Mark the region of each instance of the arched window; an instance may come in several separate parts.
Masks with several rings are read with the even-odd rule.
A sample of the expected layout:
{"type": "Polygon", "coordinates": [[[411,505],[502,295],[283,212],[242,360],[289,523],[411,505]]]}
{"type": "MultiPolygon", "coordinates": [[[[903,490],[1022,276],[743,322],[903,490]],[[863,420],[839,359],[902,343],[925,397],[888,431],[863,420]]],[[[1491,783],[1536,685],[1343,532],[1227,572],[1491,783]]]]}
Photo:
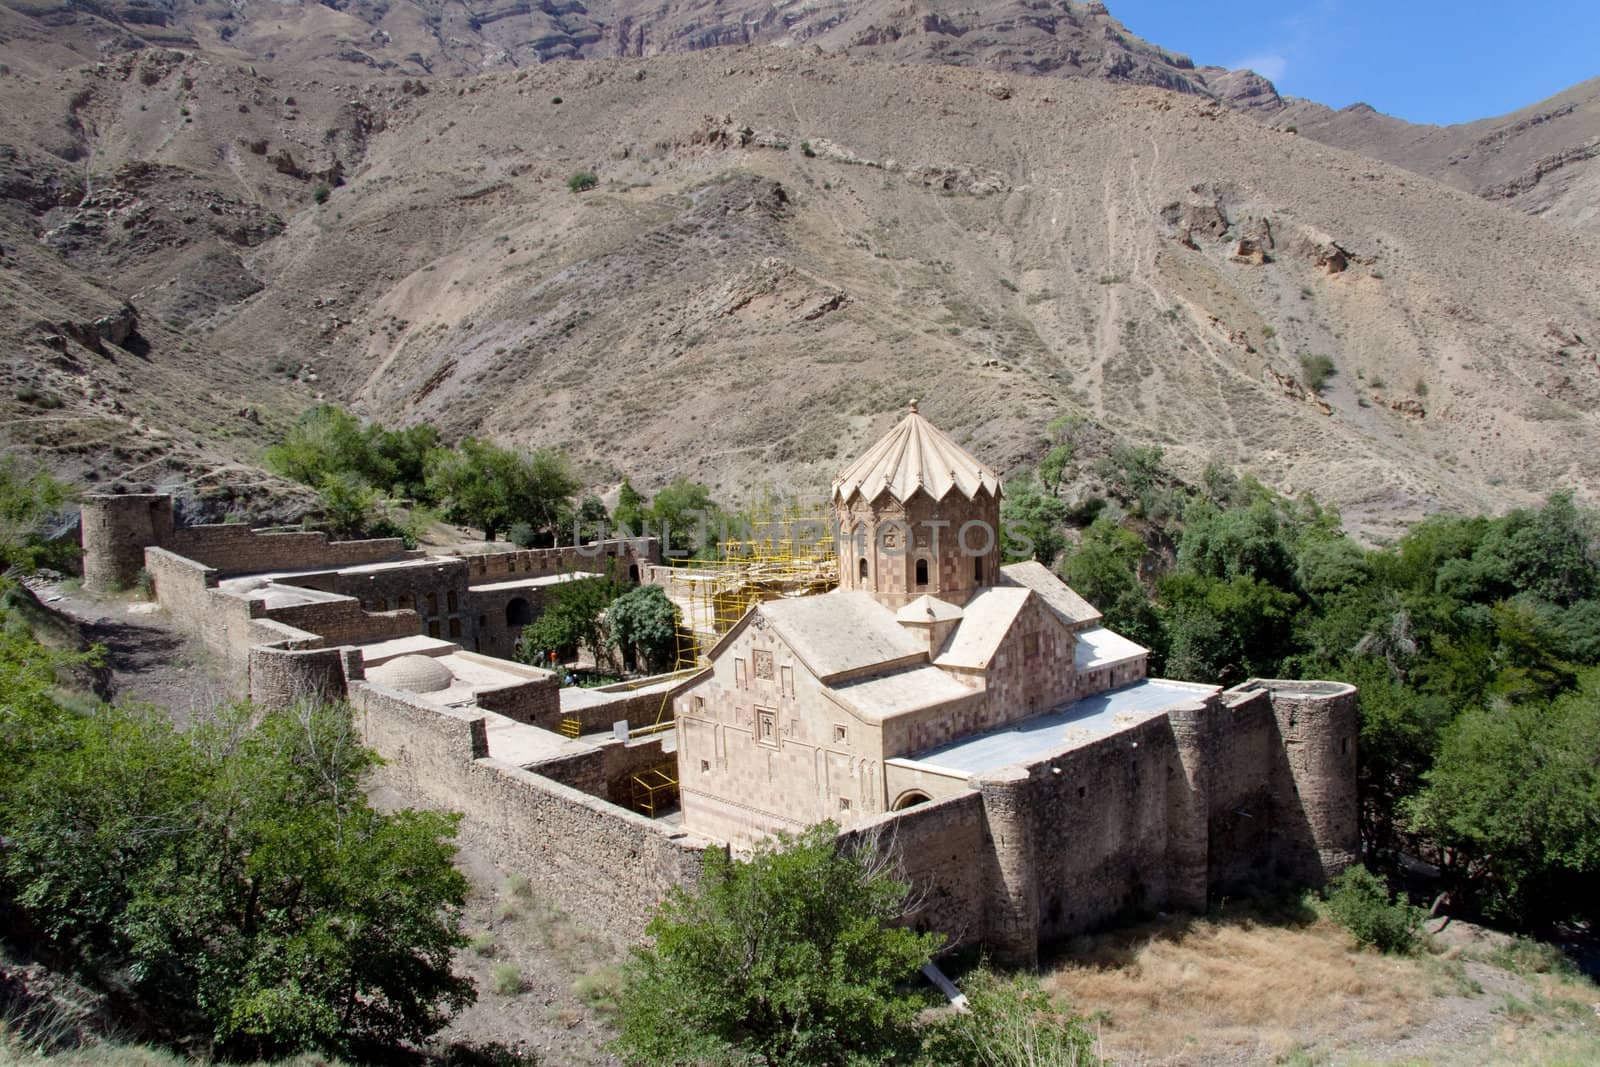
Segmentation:
{"type": "Polygon", "coordinates": [[[864,555],[859,560],[858,568],[859,572],[859,578],[863,581],[868,580],[868,561],[864,555]]]}
{"type": "Polygon", "coordinates": [[[917,587],[925,587],[928,583],[928,564],[926,559],[917,559],[915,566],[915,582],[917,587]]]}
{"type": "Polygon", "coordinates": [[[508,602],[505,609],[505,619],[508,627],[522,627],[532,622],[532,613],[530,605],[526,599],[518,597],[508,602]]]}
{"type": "Polygon", "coordinates": [[[931,798],[925,793],[913,790],[903,794],[894,802],[892,810],[899,811],[921,804],[929,802],[931,798]]]}

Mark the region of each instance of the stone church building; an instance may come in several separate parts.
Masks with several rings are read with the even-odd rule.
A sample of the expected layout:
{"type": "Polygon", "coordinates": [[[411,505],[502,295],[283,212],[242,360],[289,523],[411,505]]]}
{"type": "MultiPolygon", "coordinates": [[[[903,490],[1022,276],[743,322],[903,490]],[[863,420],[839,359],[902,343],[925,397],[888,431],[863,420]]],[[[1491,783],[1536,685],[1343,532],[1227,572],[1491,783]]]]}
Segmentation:
{"type": "Polygon", "coordinates": [[[846,833],[889,833],[917,883],[934,888],[918,920],[1026,961],[1040,940],[1080,930],[1131,908],[1202,908],[1217,887],[1275,879],[1317,883],[1353,860],[1358,842],[1355,778],[1356,692],[1341,683],[1255,680],[1234,688],[1147,678],[1147,650],[1104,626],[1099,612],[1038,562],[1000,564],[1000,481],[995,473],[921,415],[912,411],[838,477],[831,492],[839,546],[840,586],[825,594],[759,603],[711,649],[708,668],[675,695],[683,824],[691,833],[740,846],[831,818],[846,833]]]}

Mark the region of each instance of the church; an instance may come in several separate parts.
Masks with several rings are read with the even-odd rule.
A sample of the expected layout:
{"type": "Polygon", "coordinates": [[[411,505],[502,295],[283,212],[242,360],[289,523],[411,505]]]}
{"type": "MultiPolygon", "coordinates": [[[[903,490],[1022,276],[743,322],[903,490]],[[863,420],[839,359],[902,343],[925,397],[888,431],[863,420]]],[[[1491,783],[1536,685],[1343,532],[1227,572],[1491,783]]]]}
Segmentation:
{"type": "Polygon", "coordinates": [[[1038,748],[1174,704],[1214,695],[1218,688],[1147,680],[1147,650],[1103,626],[1098,612],[1039,562],[1000,564],[1002,484],[995,473],[926,419],[913,405],[906,417],[843,472],[832,485],[831,506],[839,540],[839,588],[828,593],[759,603],[710,650],[708,671],[675,697],[682,810],[686,829],[744,845],[770,833],[832,819],[843,827],[965,790],[973,773],[1001,763],[1024,761],[1038,748]]]}

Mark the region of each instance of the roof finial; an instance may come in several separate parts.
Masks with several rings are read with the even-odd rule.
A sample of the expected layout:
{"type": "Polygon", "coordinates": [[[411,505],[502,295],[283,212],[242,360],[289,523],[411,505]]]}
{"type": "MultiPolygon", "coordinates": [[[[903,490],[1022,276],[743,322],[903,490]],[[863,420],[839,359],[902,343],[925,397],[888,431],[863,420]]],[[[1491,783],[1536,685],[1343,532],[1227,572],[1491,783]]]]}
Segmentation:
{"type": "Polygon", "coordinates": [[[909,404],[910,413],[915,414],[918,412],[918,399],[913,399],[909,404]]]}

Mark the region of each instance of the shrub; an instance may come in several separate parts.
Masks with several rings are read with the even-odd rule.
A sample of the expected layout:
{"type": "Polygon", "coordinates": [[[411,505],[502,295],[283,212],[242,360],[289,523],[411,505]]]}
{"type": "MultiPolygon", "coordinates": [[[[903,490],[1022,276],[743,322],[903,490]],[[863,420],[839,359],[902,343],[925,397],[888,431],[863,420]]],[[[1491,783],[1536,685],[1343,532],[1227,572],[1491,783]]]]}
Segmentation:
{"type": "Polygon", "coordinates": [[[1427,912],[1402,900],[1393,900],[1387,887],[1381,879],[1362,865],[1353,865],[1332,881],[1327,894],[1328,909],[1335,921],[1347,928],[1360,943],[1387,953],[1409,954],[1420,946],[1420,930],[1427,912]]]}
{"type": "Polygon", "coordinates": [[[605,1014],[613,1014],[621,1008],[622,974],[620,967],[608,966],[580,977],[574,981],[571,988],[574,995],[590,1008],[605,1014]]]}
{"type": "Polygon", "coordinates": [[[142,568],[137,573],[134,580],[134,588],[143,600],[153,600],[155,589],[154,577],[148,569],[142,568]]]}
{"type": "Polygon", "coordinates": [[[515,964],[503,963],[495,966],[492,971],[491,978],[491,989],[495,994],[503,996],[512,996],[521,993],[524,988],[524,982],[520,970],[515,964]]]}
{"type": "Polygon", "coordinates": [[[595,188],[599,183],[599,178],[595,173],[588,171],[580,171],[573,174],[568,181],[569,190],[575,193],[581,193],[595,188]]]}
{"type": "Polygon", "coordinates": [[[507,533],[507,538],[520,548],[533,548],[537,545],[538,534],[532,525],[524,521],[519,521],[512,524],[507,533]]]}
{"type": "Polygon", "coordinates": [[[331,188],[325,184],[320,184],[313,189],[312,197],[314,202],[320,205],[326,203],[331,194],[331,188]]]}
{"type": "Polygon", "coordinates": [[[808,141],[801,141],[800,146],[803,156],[810,158],[815,157],[816,154],[810,142],[808,141]]]}
{"type": "Polygon", "coordinates": [[[1095,1054],[1095,1041],[1083,1018],[1058,1008],[1033,974],[1002,978],[983,965],[961,983],[971,1008],[969,1013],[944,1015],[925,1029],[923,1046],[928,1062],[947,1067],[1094,1067],[1104,1062],[1095,1054]]]}
{"type": "Polygon", "coordinates": [[[648,925],[651,946],[638,948],[626,968],[616,1049],[629,1064],[758,1062],[793,1065],[875,1064],[895,1059],[915,1042],[914,1023],[922,999],[904,986],[944,939],[901,927],[910,891],[875,850],[839,848],[836,825],[826,821],[797,836],[785,834],[757,847],[749,860],[735,860],[717,848],[704,852],[702,879],[692,891],[673,886],[648,925]]]}
{"type": "Polygon", "coordinates": [[[470,947],[475,954],[482,957],[491,957],[496,954],[497,947],[494,935],[488,931],[481,931],[470,936],[469,943],[470,947]]]}
{"type": "Polygon", "coordinates": [[[563,103],[563,98],[560,96],[554,96],[551,100],[552,105],[559,105],[563,103]]]}
{"type": "Polygon", "coordinates": [[[1428,387],[1426,382],[1419,377],[1414,384],[1414,393],[1419,397],[1426,397],[1428,394],[1428,387]]]}
{"type": "Polygon", "coordinates": [[[1329,379],[1336,373],[1336,368],[1331,358],[1325,355],[1303,354],[1300,357],[1302,383],[1314,393],[1320,394],[1325,388],[1329,379]]]}

